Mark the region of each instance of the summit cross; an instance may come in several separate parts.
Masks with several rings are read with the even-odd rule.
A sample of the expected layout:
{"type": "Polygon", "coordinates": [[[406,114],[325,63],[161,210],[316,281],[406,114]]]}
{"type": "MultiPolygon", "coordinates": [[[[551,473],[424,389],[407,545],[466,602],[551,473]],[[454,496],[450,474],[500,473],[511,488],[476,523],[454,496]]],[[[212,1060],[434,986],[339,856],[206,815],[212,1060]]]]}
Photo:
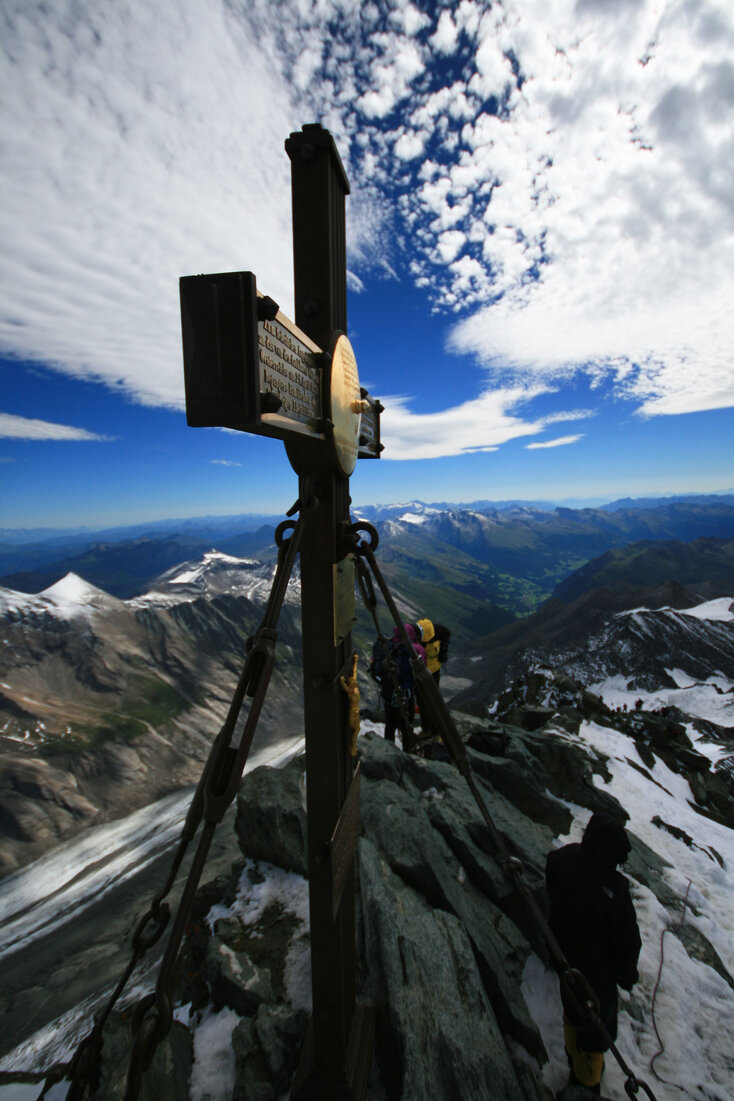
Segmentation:
{"type": "Polygon", "coordinates": [[[352,755],[348,697],[339,684],[353,675],[351,628],[354,617],[354,560],[343,539],[350,522],[349,479],[359,458],[378,458],[381,451],[379,417],[383,407],[360,387],[356,358],[347,336],[347,292],[345,199],[350,187],[332,135],[316,123],[290,135],[284,146],[291,162],[295,300],[295,323],[287,318],[273,300],[259,292],[252,272],[190,276],[180,279],[187,415],[189,425],[225,427],[280,438],[298,478],[300,504],[318,502],[308,516],[300,549],[310,917],[313,1009],[308,1035],[291,1093],[291,1101],[362,1101],[365,1094],[374,1033],[374,1011],[356,1003],[354,855],[360,827],[359,774],[352,755]]]}

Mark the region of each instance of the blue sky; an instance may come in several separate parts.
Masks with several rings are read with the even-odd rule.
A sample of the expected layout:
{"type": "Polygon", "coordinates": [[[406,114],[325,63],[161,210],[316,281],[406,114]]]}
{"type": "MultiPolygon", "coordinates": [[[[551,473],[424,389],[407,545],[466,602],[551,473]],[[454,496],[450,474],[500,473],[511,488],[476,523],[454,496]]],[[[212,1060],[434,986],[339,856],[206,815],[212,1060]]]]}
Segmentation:
{"type": "Polygon", "coordinates": [[[201,271],[253,270],[261,288],[293,316],[289,165],[283,139],[306,122],[320,121],[333,132],[353,188],[348,202],[349,326],[363,384],[383,400],[383,460],[359,462],[352,484],[353,501],[595,498],[725,490],[734,485],[734,199],[734,12],[716,0],[563,0],[441,3],[180,0],[153,6],[143,0],[101,0],[90,5],[7,0],[0,36],[0,433],[1,527],[98,526],[175,516],[283,511],[296,495],[296,480],[279,441],[185,426],[177,277],[201,271]]]}

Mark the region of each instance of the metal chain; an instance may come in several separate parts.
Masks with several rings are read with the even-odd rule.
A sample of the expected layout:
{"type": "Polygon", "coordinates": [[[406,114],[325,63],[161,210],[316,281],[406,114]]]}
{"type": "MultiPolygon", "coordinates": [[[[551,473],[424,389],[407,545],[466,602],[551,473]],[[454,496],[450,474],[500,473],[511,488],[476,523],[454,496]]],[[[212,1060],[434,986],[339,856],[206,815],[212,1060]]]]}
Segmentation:
{"type": "Polygon", "coordinates": [[[158,1045],[171,1028],[173,1010],[170,987],[175,963],[214,832],[238,790],[274,665],[274,649],[277,638],[276,626],[299,549],[308,515],[318,506],[318,500],[314,497],[304,503],[299,502],[289,511],[290,516],[300,507],[299,521],[285,521],[276,529],[275,538],[278,548],[277,568],[262,621],[252,640],[243,671],[224,724],[216,740],[204,771],[202,832],[161,963],[155,992],[143,998],[136,1008],[132,1021],[133,1043],[124,1101],[136,1101],[143,1073],[149,1067],[158,1045]],[[231,745],[245,695],[253,699],[238,745],[231,745]],[[287,529],[293,529],[290,538],[284,539],[287,529]]]}
{"type": "MultiPolygon", "coordinates": [[[[504,873],[515,885],[530,911],[536,925],[544,940],[560,977],[561,984],[577,1012],[588,1018],[601,1035],[626,1077],[625,1090],[629,1097],[635,1097],[640,1089],[653,1101],[655,1096],[649,1086],[635,1075],[620,1053],[599,1015],[601,1006],[585,975],[570,966],[524,877],[525,869],[521,859],[510,854],[479,790],[471,768],[467,752],[438,686],[421,659],[416,654],[410,659],[418,697],[424,710],[468,785],[501,859],[504,873]]],[[[366,560],[409,653],[414,653],[394,600],[378,564],[374,552],[379,542],[377,530],[369,523],[358,523],[349,528],[355,554],[366,560]],[[369,542],[362,539],[363,534],[368,536],[369,542]]]]}
{"type": "Polygon", "coordinates": [[[288,518],[300,511],[298,521],[285,520],[274,531],[278,554],[272,585],[261,623],[247,643],[247,655],[222,728],[214,741],[191,801],[166,881],[133,932],[131,958],[111,996],[68,1064],[57,1064],[48,1072],[43,1093],[63,1077],[72,1079],[66,1101],[83,1101],[86,1096],[93,1096],[99,1085],[104,1026],[132,973],[147,951],[158,942],[170,921],[171,911],[165,899],[172,889],[187,850],[204,818],[204,825],[161,962],[155,992],[146,995],[135,1007],[132,1020],[133,1044],[124,1101],[136,1101],[144,1072],[149,1067],[158,1045],[170,1030],[173,1012],[170,985],[175,963],[214,832],[237,793],[273,669],[277,624],[309,514],[319,505],[315,496],[303,503],[299,499],[287,513],[288,518]],[[252,700],[238,744],[232,744],[246,696],[252,700]]]}

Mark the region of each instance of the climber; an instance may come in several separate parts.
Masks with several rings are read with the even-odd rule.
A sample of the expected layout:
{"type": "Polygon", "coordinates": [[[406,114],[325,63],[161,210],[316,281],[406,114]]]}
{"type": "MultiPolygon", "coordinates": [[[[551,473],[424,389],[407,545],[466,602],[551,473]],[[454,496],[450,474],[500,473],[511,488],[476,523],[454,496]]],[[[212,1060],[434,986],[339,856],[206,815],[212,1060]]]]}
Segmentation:
{"type": "MultiPolygon", "coordinates": [[[[369,672],[379,685],[385,711],[385,739],[394,742],[396,730],[400,731],[403,749],[407,752],[413,751],[413,719],[415,708],[415,691],[413,674],[410,665],[409,656],[403,644],[399,628],[395,626],[390,642],[380,637],[374,642],[369,672]]],[[[404,626],[416,654],[425,661],[425,649],[416,640],[416,630],[407,622],[404,626]]]]}
{"type": "Polygon", "coordinates": [[[448,651],[451,634],[449,628],[439,623],[434,623],[429,619],[425,618],[418,621],[415,627],[417,638],[425,649],[427,668],[438,684],[442,666],[448,659],[448,651]]]}
{"type": "MultiPolygon", "coordinates": [[[[442,624],[434,622],[427,618],[419,619],[414,627],[418,639],[425,649],[427,668],[439,685],[442,665],[448,660],[448,651],[451,634],[450,629],[442,624]]],[[[419,698],[418,702],[420,711],[422,732],[421,736],[422,752],[426,757],[431,757],[431,743],[433,736],[429,717],[419,698]]]]}
{"type": "MultiPolygon", "coordinates": [[[[629,991],[638,979],[637,963],[641,946],[641,939],[627,879],[615,869],[626,860],[632,847],[622,824],[606,814],[594,813],[585,829],[581,843],[569,844],[549,853],[546,864],[546,883],[551,904],[550,927],[570,965],[584,975],[599,1000],[599,1016],[613,1042],[617,1038],[617,985],[629,991]]],[[[570,1083],[583,1085],[593,1093],[599,1094],[605,1051],[610,1045],[585,1015],[562,982],[565,1046],[570,1068],[570,1083]]]]}

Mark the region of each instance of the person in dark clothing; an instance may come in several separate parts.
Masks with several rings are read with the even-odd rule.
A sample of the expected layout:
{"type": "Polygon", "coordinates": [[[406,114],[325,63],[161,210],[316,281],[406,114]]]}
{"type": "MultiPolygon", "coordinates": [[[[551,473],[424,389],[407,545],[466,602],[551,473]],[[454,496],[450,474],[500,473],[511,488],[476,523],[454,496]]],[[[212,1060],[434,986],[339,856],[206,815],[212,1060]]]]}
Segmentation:
{"type": "MultiPolygon", "coordinates": [[[[414,629],[417,639],[423,646],[425,653],[425,663],[435,682],[439,686],[442,667],[447,662],[451,632],[445,625],[434,622],[427,618],[422,618],[415,624],[414,629]]],[[[429,758],[433,756],[431,739],[433,735],[431,720],[426,708],[422,706],[419,698],[419,704],[422,733],[421,739],[423,746],[423,754],[429,758]]]]}
{"type": "MultiPolygon", "coordinates": [[[[394,743],[396,731],[400,732],[403,749],[407,752],[413,751],[413,718],[415,707],[415,692],[414,679],[408,654],[403,644],[399,628],[395,626],[391,642],[378,639],[374,643],[371,663],[369,669],[370,674],[379,684],[385,711],[385,739],[394,743]]],[[[405,628],[416,654],[425,661],[425,649],[416,641],[416,633],[413,625],[405,624],[405,628]]]]}
{"type": "MultiPolygon", "coordinates": [[[[586,978],[599,1000],[599,1015],[613,1042],[617,1034],[617,986],[630,990],[638,978],[637,964],[641,945],[640,933],[627,879],[615,869],[628,857],[631,846],[623,825],[603,813],[594,813],[585,830],[581,843],[566,845],[548,854],[546,865],[546,883],[551,904],[550,927],[571,967],[578,969],[586,978]]],[[[605,1051],[609,1046],[602,1034],[576,1007],[562,987],[565,1044],[571,1070],[571,1080],[599,1094],[605,1051]]]]}

